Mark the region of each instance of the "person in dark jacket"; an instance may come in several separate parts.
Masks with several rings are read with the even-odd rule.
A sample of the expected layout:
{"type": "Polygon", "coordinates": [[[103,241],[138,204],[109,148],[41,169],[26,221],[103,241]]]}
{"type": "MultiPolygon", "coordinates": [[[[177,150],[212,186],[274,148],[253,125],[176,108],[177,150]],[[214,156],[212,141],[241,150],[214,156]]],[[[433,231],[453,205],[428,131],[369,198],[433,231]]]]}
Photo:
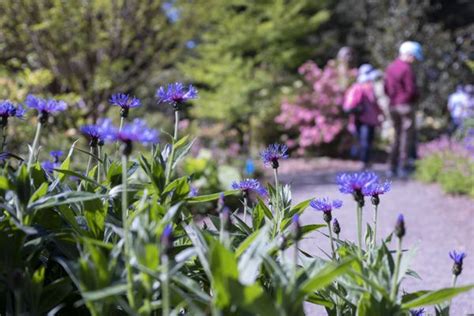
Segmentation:
{"type": "Polygon", "coordinates": [[[415,74],[412,65],[414,62],[423,60],[423,54],[421,45],[417,42],[407,41],[400,46],[399,53],[399,57],[392,62],[387,68],[385,72],[385,80],[384,85],[385,91],[390,100],[390,114],[395,131],[395,137],[390,156],[390,174],[404,177],[408,174],[409,166],[410,150],[414,148],[414,144],[416,136],[415,125],[415,104],[419,95],[417,87],[415,74]]]}

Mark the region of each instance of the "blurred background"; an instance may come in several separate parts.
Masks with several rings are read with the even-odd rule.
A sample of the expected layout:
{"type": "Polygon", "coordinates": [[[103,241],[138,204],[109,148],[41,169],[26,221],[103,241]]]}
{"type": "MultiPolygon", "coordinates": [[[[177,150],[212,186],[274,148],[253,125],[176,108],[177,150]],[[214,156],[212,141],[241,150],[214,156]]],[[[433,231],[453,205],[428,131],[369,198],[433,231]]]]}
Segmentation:
{"type": "MultiPolygon", "coordinates": [[[[422,93],[417,116],[420,142],[436,139],[447,131],[449,119],[447,104],[448,96],[460,85],[472,84],[474,65],[474,2],[467,0],[272,0],[170,0],[91,0],[75,1],[53,0],[0,0],[0,98],[22,103],[28,93],[67,100],[70,109],[47,128],[59,147],[69,146],[72,139],[78,139],[78,126],[105,116],[118,120],[118,113],[107,104],[110,95],[117,92],[130,93],[140,98],[145,106],[133,112],[131,116],[144,116],[154,126],[166,131],[171,130],[170,108],[156,104],[154,93],[159,86],[176,81],[192,83],[199,89],[199,99],[189,106],[180,126],[199,138],[194,157],[184,166],[195,172],[209,173],[220,168],[227,168],[206,177],[217,184],[231,173],[255,173],[251,159],[263,145],[274,142],[285,142],[290,148],[293,156],[316,156],[347,157],[350,146],[350,136],[346,129],[347,117],[341,109],[341,100],[359,65],[368,62],[382,70],[397,56],[399,45],[406,40],[419,41],[423,46],[426,60],[418,66],[417,74],[422,93]]],[[[10,133],[16,136],[8,142],[9,150],[27,151],[25,143],[32,141],[34,124],[10,124],[10,133]]],[[[385,126],[376,141],[382,158],[392,137],[390,126],[385,126]]]]}

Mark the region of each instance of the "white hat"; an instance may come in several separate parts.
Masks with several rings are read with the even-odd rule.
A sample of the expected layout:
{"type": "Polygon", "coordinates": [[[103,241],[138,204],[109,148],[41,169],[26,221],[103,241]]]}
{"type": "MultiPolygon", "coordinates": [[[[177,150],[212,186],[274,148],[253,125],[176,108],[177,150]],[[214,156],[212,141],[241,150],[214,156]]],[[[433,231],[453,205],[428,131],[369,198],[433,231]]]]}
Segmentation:
{"type": "Polygon", "coordinates": [[[407,41],[402,43],[399,49],[399,54],[402,55],[410,55],[414,57],[419,61],[423,61],[424,57],[423,56],[423,52],[421,44],[417,42],[411,41],[407,41]]]}

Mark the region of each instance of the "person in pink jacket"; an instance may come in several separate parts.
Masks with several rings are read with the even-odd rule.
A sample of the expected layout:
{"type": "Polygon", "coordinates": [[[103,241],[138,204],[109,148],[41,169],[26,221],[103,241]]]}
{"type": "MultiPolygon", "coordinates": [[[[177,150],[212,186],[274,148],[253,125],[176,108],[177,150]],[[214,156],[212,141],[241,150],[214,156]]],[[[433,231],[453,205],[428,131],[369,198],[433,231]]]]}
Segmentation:
{"type": "Polygon", "coordinates": [[[348,90],[345,95],[343,107],[344,111],[351,114],[351,126],[354,124],[358,142],[358,153],[359,159],[364,163],[364,170],[369,166],[376,126],[380,125],[383,113],[378,104],[374,90],[373,81],[380,75],[380,71],[368,64],[364,64],[359,67],[357,81],[348,90]]]}
{"type": "Polygon", "coordinates": [[[410,169],[409,158],[417,155],[410,152],[416,151],[415,104],[419,96],[419,93],[416,84],[416,78],[412,66],[414,62],[423,60],[423,54],[421,45],[416,42],[408,41],[401,44],[399,51],[399,57],[392,62],[386,69],[384,87],[386,93],[390,100],[390,114],[395,131],[395,139],[392,148],[390,158],[390,175],[397,175],[401,177],[406,177],[410,169]]]}

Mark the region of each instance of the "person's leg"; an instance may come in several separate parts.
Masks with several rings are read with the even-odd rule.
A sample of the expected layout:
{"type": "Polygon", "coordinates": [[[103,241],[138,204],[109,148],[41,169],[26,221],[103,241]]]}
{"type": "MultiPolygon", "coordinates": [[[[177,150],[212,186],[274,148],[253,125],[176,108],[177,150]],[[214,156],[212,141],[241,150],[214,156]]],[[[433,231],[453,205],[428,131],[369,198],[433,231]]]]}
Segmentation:
{"type": "Polygon", "coordinates": [[[369,164],[372,156],[373,147],[373,143],[375,134],[375,126],[367,126],[368,128],[368,133],[367,142],[368,146],[367,151],[367,164],[369,164]]]}
{"type": "MultiPolygon", "coordinates": [[[[414,137],[415,137],[414,132],[414,114],[412,110],[403,109],[403,113],[401,116],[401,124],[400,147],[400,154],[399,167],[405,172],[407,172],[409,168],[409,161],[411,150],[413,149],[414,137]]],[[[409,105],[406,106],[409,107],[409,105]]]]}
{"type": "Polygon", "coordinates": [[[392,172],[396,172],[398,167],[398,163],[400,152],[400,145],[401,123],[401,119],[399,114],[396,108],[394,107],[390,109],[390,115],[391,117],[394,130],[394,139],[392,145],[389,162],[390,162],[390,169],[392,172]]]}
{"type": "Polygon", "coordinates": [[[368,125],[362,124],[360,127],[359,137],[360,155],[360,159],[364,164],[364,166],[366,166],[368,162],[369,156],[369,127],[368,125]]]}

